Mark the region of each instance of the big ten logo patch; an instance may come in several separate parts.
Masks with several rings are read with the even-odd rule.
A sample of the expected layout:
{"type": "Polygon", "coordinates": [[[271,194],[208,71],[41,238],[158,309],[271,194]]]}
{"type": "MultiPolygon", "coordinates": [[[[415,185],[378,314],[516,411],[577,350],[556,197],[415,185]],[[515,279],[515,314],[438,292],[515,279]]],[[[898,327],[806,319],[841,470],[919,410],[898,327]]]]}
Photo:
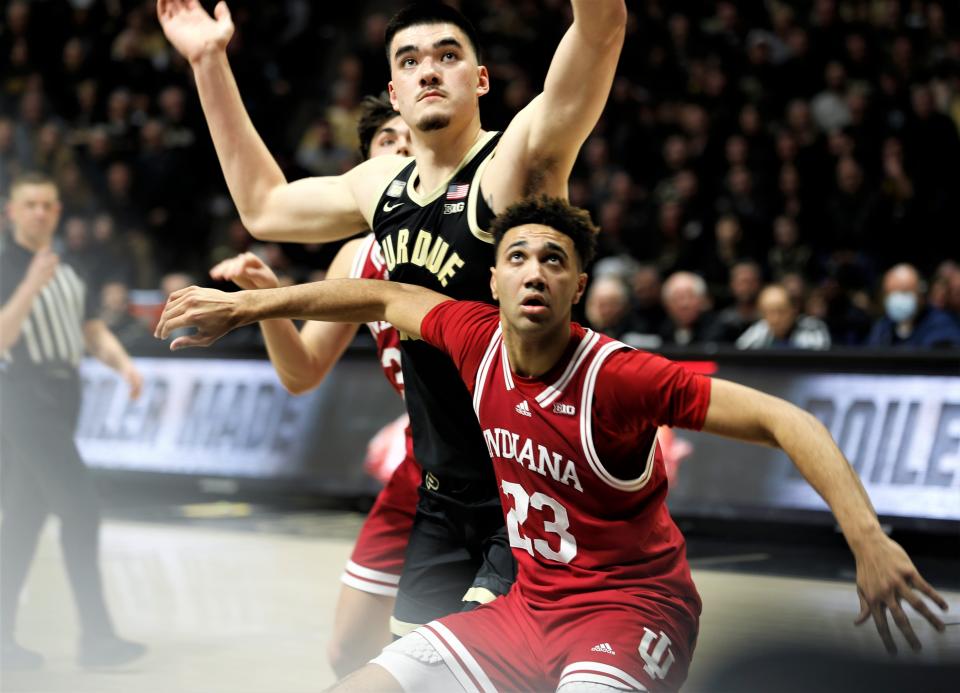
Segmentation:
{"type": "Polygon", "coordinates": [[[457,203],[448,203],[444,204],[444,209],[443,214],[446,215],[460,213],[464,211],[465,207],[465,202],[459,202],[457,203]]]}

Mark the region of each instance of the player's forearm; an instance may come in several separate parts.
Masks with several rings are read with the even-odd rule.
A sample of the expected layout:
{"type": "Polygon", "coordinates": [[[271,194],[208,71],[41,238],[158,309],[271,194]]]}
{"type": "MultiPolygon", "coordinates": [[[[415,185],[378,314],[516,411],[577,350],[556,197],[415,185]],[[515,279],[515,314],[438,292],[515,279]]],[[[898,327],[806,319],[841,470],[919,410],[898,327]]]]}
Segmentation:
{"type": "Polygon", "coordinates": [[[355,327],[325,322],[320,325],[321,335],[314,329],[309,334],[299,331],[293,321],[285,319],[261,321],[260,326],[264,337],[269,358],[285,388],[292,394],[303,394],[319,385],[339,358],[355,332],[355,327]]]}
{"type": "Polygon", "coordinates": [[[287,183],[279,166],[256,131],[243,103],[225,52],[215,51],[206,54],[192,65],[201,104],[221,167],[232,198],[247,229],[256,236],[266,223],[270,194],[276,188],[287,183]]]}
{"type": "Polygon", "coordinates": [[[238,297],[242,303],[238,311],[239,325],[284,318],[349,323],[361,323],[383,320],[386,312],[384,290],[376,285],[384,283],[376,280],[327,280],[289,287],[239,292],[238,297]]]}
{"type": "Polygon", "coordinates": [[[812,415],[786,402],[782,402],[783,415],[778,417],[772,431],[777,443],[787,454],[804,477],[828,504],[852,550],[857,553],[863,544],[882,532],[870,500],[859,478],[823,424],[812,415]]]}
{"type": "Polygon", "coordinates": [[[0,352],[5,351],[15,345],[19,340],[22,333],[23,326],[31,310],[38,291],[23,282],[16,289],[10,299],[0,310],[0,352]]]}
{"type": "Polygon", "coordinates": [[[450,299],[433,291],[415,286],[379,280],[355,279],[333,279],[298,286],[241,292],[240,305],[236,312],[237,325],[277,318],[287,318],[346,323],[362,323],[386,321],[402,332],[414,338],[419,338],[421,322],[428,312],[439,303],[450,299]]]}

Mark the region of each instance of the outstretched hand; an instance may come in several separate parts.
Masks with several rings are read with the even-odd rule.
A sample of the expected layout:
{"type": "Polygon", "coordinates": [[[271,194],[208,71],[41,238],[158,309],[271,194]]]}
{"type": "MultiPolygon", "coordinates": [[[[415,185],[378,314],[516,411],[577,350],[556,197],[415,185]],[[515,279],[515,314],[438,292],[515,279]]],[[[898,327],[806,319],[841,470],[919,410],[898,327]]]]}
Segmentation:
{"type": "Polygon", "coordinates": [[[896,654],[897,650],[887,620],[887,611],[913,650],[921,650],[921,645],[900,602],[905,601],[939,631],[943,633],[944,625],[941,619],[933,613],[918,592],[923,594],[945,611],[948,604],[922,577],[902,547],[886,536],[882,536],[879,541],[871,543],[868,547],[855,552],[857,571],[857,586],[861,609],[854,623],[859,626],[871,616],[889,654],[896,654]]]}
{"type": "Polygon", "coordinates": [[[219,262],[209,272],[211,278],[221,281],[231,281],[243,289],[254,289],[275,288],[279,287],[279,282],[273,270],[257,256],[249,251],[219,262]]]}
{"type": "Polygon", "coordinates": [[[212,18],[197,0],[157,0],[157,14],[164,33],[180,54],[192,63],[197,61],[209,54],[224,51],[234,31],[234,27],[229,10],[225,2],[218,2],[212,18]]]}
{"type": "Polygon", "coordinates": [[[196,333],[177,337],[170,345],[171,351],[187,347],[209,346],[231,330],[243,324],[240,316],[243,299],[241,293],[227,293],[213,289],[193,286],[171,293],[155,330],[154,336],[160,339],[165,339],[175,331],[185,328],[196,328],[196,333]]]}

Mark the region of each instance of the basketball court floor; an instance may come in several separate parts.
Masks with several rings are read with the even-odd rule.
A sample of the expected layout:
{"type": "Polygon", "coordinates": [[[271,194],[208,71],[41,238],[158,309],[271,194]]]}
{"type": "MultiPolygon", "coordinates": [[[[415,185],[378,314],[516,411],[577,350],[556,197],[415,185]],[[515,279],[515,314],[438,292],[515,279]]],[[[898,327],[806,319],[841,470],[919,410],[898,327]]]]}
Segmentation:
{"type": "MultiPolygon", "coordinates": [[[[0,688],[11,693],[214,693],[304,693],[322,690],[335,680],[324,658],[341,571],[364,516],[347,511],[291,512],[266,511],[239,503],[211,503],[160,512],[108,512],[103,531],[103,565],[111,604],[122,635],[148,644],[148,657],[123,669],[93,672],[79,669],[74,661],[76,624],[53,522],[48,525],[26,590],[19,631],[21,644],[44,653],[48,664],[39,672],[3,672],[0,688]]],[[[786,566],[771,570],[777,550],[692,540],[689,553],[704,604],[700,639],[685,691],[713,691],[730,687],[729,672],[736,672],[744,656],[784,642],[792,665],[776,670],[786,691],[797,674],[815,665],[809,658],[823,652],[857,657],[859,661],[888,661],[872,625],[852,626],[858,607],[849,558],[813,547],[791,553],[786,566]],[[811,563],[832,563],[824,570],[806,570],[811,563]],[[726,684],[717,683],[720,670],[726,671],[726,684]]],[[[960,575],[956,558],[947,556],[928,577],[950,603],[946,633],[938,634],[916,615],[912,620],[925,649],[919,654],[909,653],[900,637],[901,652],[895,661],[908,672],[960,666],[960,575]]],[[[768,683],[750,690],[782,690],[768,683]]],[[[842,685],[829,690],[853,690],[842,685]]]]}

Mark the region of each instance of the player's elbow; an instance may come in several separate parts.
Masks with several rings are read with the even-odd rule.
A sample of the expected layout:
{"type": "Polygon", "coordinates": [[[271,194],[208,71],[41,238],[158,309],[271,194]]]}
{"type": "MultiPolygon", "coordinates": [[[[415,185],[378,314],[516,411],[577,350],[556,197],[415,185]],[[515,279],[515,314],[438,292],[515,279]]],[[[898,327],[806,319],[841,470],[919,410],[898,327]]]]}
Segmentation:
{"type": "Polygon", "coordinates": [[[628,12],[625,0],[612,0],[605,4],[609,5],[609,17],[608,21],[611,27],[616,29],[625,30],[628,19],[628,12]]]}
{"type": "Polygon", "coordinates": [[[828,439],[831,435],[822,422],[809,412],[793,404],[777,398],[771,398],[776,402],[776,406],[770,408],[769,413],[771,421],[767,429],[767,433],[770,437],[769,445],[779,448],[784,449],[784,441],[794,439],[798,434],[808,441],[826,436],[828,439]]]}
{"type": "Polygon", "coordinates": [[[304,394],[312,388],[308,384],[298,381],[284,379],[280,379],[284,388],[290,395],[297,396],[304,394]]]}
{"type": "Polygon", "coordinates": [[[311,371],[307,378],[302,375],[280,374],[280,379],[283,386],[286,391],[293,396],[297,396],[305,394],[315,389],[322,381],[326,375],[329,369],[328,368],[318,372],[314,369],[307,369],[311,371]]]}
{"type": "Polygon", "coordinates": [[[267,214],[241,211],[240,213],[241,221],[249,233],[256,239],[262,241],[272,241],[277,230],[275,225],[267,214]]]}

